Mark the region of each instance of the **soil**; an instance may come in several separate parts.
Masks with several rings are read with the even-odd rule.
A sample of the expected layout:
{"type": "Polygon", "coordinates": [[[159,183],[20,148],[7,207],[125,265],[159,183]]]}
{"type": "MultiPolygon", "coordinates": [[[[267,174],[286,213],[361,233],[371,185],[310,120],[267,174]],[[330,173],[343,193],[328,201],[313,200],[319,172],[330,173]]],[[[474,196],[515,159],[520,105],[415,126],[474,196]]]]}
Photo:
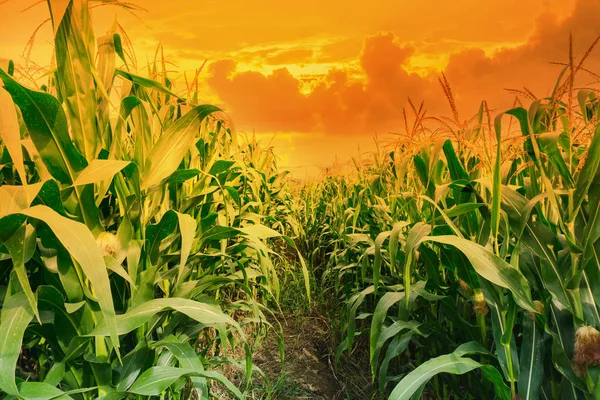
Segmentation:
{"type": "MultiPolygon", "coordinates": [[[[253,350],[253,364],[264,373],[270,382],[272,395],[271,400],[285,400],[289,399],[308,400],[357,400],[372,399],[373,389],[370,380],[370,371],[368,361],[368,343],[364,346],[357,344],[356,348],[363,348],[349,357],[344,353],[339,367],[334,370],[335,350],[331,338],[331,329],[327,318],[320,315],[279,314],[269,321],[273,327],[253,350]],[[278,337],[283,334],[284,342],[284,364],[282,369],[278,337]]],[[[252,387],[261,386],[261,390],[252,390],[249,399],[266,399],[267,387],[259,376],[254,375],[252,387]]],[[[242,370],[226,368],[221,372],[238,387],[244,386],[242,370]]],[[[227,393],[218,385],[214,385],[212,392],[222,399],[228,399],[227,393]]],[[[241,359],[245,356],[241,353],[232,357],[241,359]]],[[[248,331],[248,338],[253,335],[248,331]]]]}
{"type": "MultiPolygon", "coordinates": [[[[318,317],[287,315],[282,315],[278,317],[284,339],[285,360],[283,372],[285,379],[285,385],[295,387],[295,394],[293,398],[300,399],[331,400],[344,399],[344,393],[333,368],[333,359],[330,353],[328,336],[329,330],[325,319],[318,317]]],[[[254,356],[254,362],[273,382],[283,375],[277,336],[280,333],[277,322],[273,321],[275,329],[271,330],[258,351],[254,356]]]]}

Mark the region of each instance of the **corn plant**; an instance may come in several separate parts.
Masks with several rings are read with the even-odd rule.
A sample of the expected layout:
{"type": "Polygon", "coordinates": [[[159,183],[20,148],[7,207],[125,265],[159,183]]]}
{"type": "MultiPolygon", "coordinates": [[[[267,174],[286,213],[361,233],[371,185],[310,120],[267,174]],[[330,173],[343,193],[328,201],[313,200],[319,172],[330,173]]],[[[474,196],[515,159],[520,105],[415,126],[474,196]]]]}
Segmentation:
{"type": "Polygon", "coordinates": [[[485,102],[472,122],[458,123],[458,119],[429,119],[445,127],[443,136],[438,128],[428,130],[420,111],[408,141],[399,141],[387,153],[375,154],[370,164],[358,166],[353,180],[331,177],[305,187],[298,216],[303,220],[302,247],[311,251],[309,260],[324,267],[320,272],[322,291],[333,291],[337,310],[334,331],[340,335],[337,359],[363,345],[369,349],[370,372],[380,392],[392,399],[430,398],[569,399],[593,399],[600,393],[599,359],[600,349],[600,320],[598,310],[598,215],[600,171],[600,108],[595,92],[584,90],[574,94],[568,82],[577,69],[572,64],[549,98],[534,101],[528,108],[516,107],[491,119],[485,102]],[[506,124],[518,127],[517,135],[506,124]]]}
{"type": "Polygon", "coordinates": [[[272,152],[254,144],[240,145],[220,108],[195,103],[196,94],[188,92],[188,100],[178,95],[161,58],[150,64],[145,77],[135,71],[135,62],[115,24],[107,34],[95,39],[87,0],[48,1],[54,32],[56,65],[48,72],[48,83],[34,91],[18,81],[19,70],[12,62],[0,65],[0,150],[2,156],[0,182],[0,282],[3,298],[0,320],[0,389],[8,398],[138,399],[152,397],[187,399],[194,393],[209,399],[211,382],[219,382],[236,398],[244,398],[243,391],[218,372],[219,364],[232,363],[243,370],[249,383],[253,369],[246,325],[266,326],[263,300],[277,300],[280,290],[273,261],[279,257],[270,244],[276,237],[293,250],[294,242],[283,233],[294,234],[294,222],[284,222],[289,199],[283,192],[285,174],[278,174],[272,152]],[[236,361],[226,355],[231,346],[245,349],[246,357],[236,361]]]}

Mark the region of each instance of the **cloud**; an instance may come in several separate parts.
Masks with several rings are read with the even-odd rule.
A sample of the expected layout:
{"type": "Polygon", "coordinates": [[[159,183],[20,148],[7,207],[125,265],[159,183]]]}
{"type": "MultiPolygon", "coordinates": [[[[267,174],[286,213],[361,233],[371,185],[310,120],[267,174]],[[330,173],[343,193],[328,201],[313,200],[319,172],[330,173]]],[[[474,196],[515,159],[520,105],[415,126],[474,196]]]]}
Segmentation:
{"type": "MultiPolygon", "coordinates": [[[[553,14],[545,13],[538,17],[533,34],[525,44],[515,48],[502,50],[490,56],[477,49],[471,49],[452,55],[446,68],[446,74],[459,98],[457,102],[461,108],[472,109],[480,99],[486,98],[497,108],[503,109],[510,106],[514,97],[505,88],[521,88],[526,87],[538,97],[550,95],[562,68],[551,63],[568,63],[569,35],[573,34],[573,48],[576,63],[600,35],[600,27],[593,16],[600,14],[600,2],[593,0],[579,0],[571,16],[560,22],[553,14]]],[[[585,64],[586,69],[597,71],[600,66],[600,47],[590,54],[585,64]]],[[[579,72],[575,85],[583,86],[594,83],[596,79],[584,72],[579,72]]]]}
{"type": "MultiPolygon", "coordinates": [[[[419,47],[404,43],[392,32],[382,32],[365,38],[360,52],[354,62],[330,69],[328,73],[314,77],[310,92],[305,90],[303,80],[293,75],[285,68],[279,68],[268,74],[252,71],[238,71],[236,61],[222,60],[211,63],[208,84],[217,94],[242,130],[265,132],[321,132],[329,134],[360,134],[371,135],[376,132],[400,131],[403,126],[403,108],[407,108],[409,96],[417,104],[424,100],[429,114],[451,114],[437,79],[441,71],[424,75],[411,72],[411,61],[419,56],[419,47]]],[[[561,67],[551,66],[550,62],[568,62],[569,35],[572,31],[576,58],[580,57],[600,33],[596,18],[600,13],[600,3],[596,0],[579,0],[570,17],[560,20],[551,13],[542,13],[537,19],[534,29],[525,44],[499,50],[492,54],[476,47],[465,48],[450,55],[444,71],[451,85],[462,118],[466,119],[475,114],[481,101],[485,99],[497,110],[509,108],[515,96],[504,89],[526,87],[538,96],[550,94],[561,67]]],[[[315,55],[300,49],[293,49],[288,52],[276,52],[273,57],[280,57],[282,62],[289,62],[296,56],[303,58],[315,55]]],[[[592,68],[600,68],[600,48],[590,56],[586,66],[592,68]]],[[[577,83],[583,85],[593,80],[583,72],[577,83]]]]}
{"type": "Polygon", "coordinates": [[[302,132],[309,131],[314,124],[311,118],[309,106],[307,99],[300,91],[301,85],[300,81],[291,75],[287,69],[278,69],[266,76],[258,72],[251,71],[239,73],[235,73],[236,63],[230,60],[216,61],[210,65],[211,76],[208,80],[209,85],[216,91],[227,106],[236,116],[236,120],[251,122],[247,126],[250,131],[254,127],[259,131],[295,131],[302,132]]]}
{"type": "Polygon", "coordinates": [[[414,51],[413,47],[401,45],[392,33],[384,33],[366,38],[359,60],[360,69],[365,81],[353,79],[346,69],[331,69],[327,75],[318,78],[311,91],[307,94],[302,90],[303,82],[289,73],[285,67],[267,75],[254,71],[236,72],[236,62],[229,59],[211,63],[208,84],[215,90],[242,129],[275,132],[304,132],[319,131],[338,134],[372,133],[377,130],[387,128],[392,120],[396,124],[402,119],[402,107],[409,95],[426,93],[431,84],[430,80],[414,73],[407,73],[404,68],[414,51]]]}

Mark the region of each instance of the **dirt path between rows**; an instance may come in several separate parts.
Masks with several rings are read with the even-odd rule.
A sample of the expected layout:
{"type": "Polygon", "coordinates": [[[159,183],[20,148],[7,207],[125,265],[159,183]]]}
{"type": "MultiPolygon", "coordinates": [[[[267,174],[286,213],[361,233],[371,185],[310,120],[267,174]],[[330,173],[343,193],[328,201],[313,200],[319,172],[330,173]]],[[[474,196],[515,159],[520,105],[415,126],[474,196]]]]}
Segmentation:
{"type": "Polygon", "coordinates": [[[282,374],[277,336],[280,332],[278,322],[272,321],[275,329],[271,330],[258,351],[254,356],[254,364],[261,368],[274,384],[274,386],[279,385],[274,392],[274,399],[300,399],[339,400],[344,399],[343,391],[335,375],[333,368],[333,359],[330,354],[328,336],[330,332],[325,320],[320,317],[285,315],[278,315],[277,318],[282,328],[284,340],[285,362],[284,373],[282,374]]]}

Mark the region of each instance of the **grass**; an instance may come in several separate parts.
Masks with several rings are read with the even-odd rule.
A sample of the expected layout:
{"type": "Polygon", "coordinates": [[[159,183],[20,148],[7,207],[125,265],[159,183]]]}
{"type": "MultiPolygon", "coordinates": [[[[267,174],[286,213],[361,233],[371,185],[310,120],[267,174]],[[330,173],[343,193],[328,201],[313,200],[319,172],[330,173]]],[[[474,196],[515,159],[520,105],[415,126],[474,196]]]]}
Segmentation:
{"type": "Polygon", "coordinates": [[[95,44],[88,3],[48,1],[55,30],[55,67],[49,71],[47,84],[31,91],[30,72],[10,64],[0,66],[0,388],[6,399],[62,398],[67,399],[307,398],[322,396],[299,379],[307,362],[316,368],[312,381],[331,372],[347,398],[526,399],[598,399],[600,395],[600,257],[600,102],[593,89],[575,90],[574,81],[597,42],[580,59],[570,58],[549,97],[536,100],[526,89],[514,92],[523,99],[512,109],[494,116],[485,102],[471,120],[461,120],[449,82],[443,75],[439,81],[452,111],[452,118],[426,116],[423,105],[409,104],[402,135],[345,176],[329,175],[317,182],[299,185],[278,170],[272,150],[238,137],[221,109],[197,102],[197,79],[179,91],[160,53],[144,72],[139,71],[128,40],[115,26],[95,44]],[[283,331],[284,342],[264,339],[283,331]],[[285,351],[284,370],[278,356],[285,351]]]}
{"type": "Polygon", "coordinates": [[[315,399],[315,394],[311,391],[307,390],[303,385],[295,381],[294,377],[287,373],[282,373],[279,377],[268,385],[264,384],[254,384],[249,390],[247,398],[252,399],[303,399],[315,399]]]}

